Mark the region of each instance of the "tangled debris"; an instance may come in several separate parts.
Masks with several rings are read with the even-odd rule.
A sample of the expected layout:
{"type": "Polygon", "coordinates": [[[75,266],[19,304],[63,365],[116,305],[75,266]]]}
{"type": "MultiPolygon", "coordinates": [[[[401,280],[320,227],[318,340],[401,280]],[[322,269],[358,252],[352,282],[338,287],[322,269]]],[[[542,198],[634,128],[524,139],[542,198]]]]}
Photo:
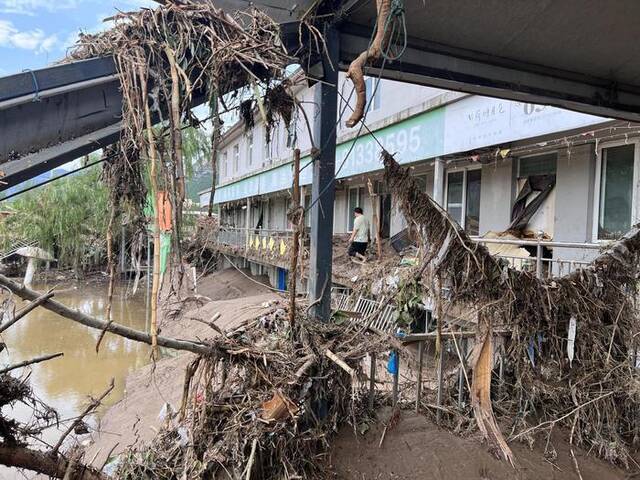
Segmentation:
{"type": "Polygon", "coordinates": [[[513,458],[493,416],[491,405],[491,380],[493,340],[492,331],[499,327],[510,332],[505,345],[506,372],[504,389],[509,393],[500,398],[500,410],[513,419],[513,439],[534,440],[533,434],[541,430],[549,433],[556,424],[570,430],[570,442],[591,450],[607,460],[628,467],[632,461],[630,447],[640,435],[636,413],[640,399],[639,379],[636,367],[638,320],[636,303],[640,258],[640,230],[636,227],[589,266],[562,278],[538,279],[533,272],[515,270],[491,256],[484,246],[472,242],[463,230],[427,195],[422,193],[407,169],[400,167],[390,154],[383,152],[386,180],[392,192],[398,197],[402,211],[419,236],[422,253],[422,263],[415,268],[414,277],[436,302],[439,332],[449,309],[455,306],[477,312],[478,330],[472,359],[473,377],[471,400],[478,426],[488,439],[509,459],[513,458]],[[577,333],[574,340],[569,338],[571,329],[577,333]]]}
{"type": "MultiPolygon", "coordinates": [[[[112,54],[119,74],[123,99],[122,121],[123,130],[105,171],[105,177],[112,192],[109,231],[107,235],[111,283],[109,291],[113,291],[114,263],[111,244],[116,217],[126,210],[141,232],[146,228],[145,209],[147,201],[145,175],[148,175],[154,220],[154,245],[151,329],[153,337],[157,337],[157,306],[161,281],[160,266],[161,232],[171,234],[172,263],[177,280],[170,282],[171,296],[179,296],[182,282],[182,261],[181,242],[182,209],[185,198],[185,168],[183,158],[182,128],[186,125],[200,126],[190,111],[195,104],[206,102],[210,107],[214,125],[212,136],[212,171],[216,172],[216,158],[220,132],[218,104],[224,95],[238,91],[251,85],[254,91],[269,91],[271,83],[281,83],[290,60],[280,40],[279,25],[257,10],[230,16],[209,2],[187,1],[165,1],[156,9],[144,9],[131,13],[121,13],[112,18],[115,27],[97,34],[81,35],[77,44],[68,56],[69,61],[112,54]]],[[[266,115],[270,122],[276,122],[279,111],[266,115]]],[[[212,215],[211,201],[208,216],[212,215]]]]}
{"type": "Polygon", "coordinates": [[[259,478],[263,479],[326,478],[328,466],[325,457],[331,437],[338,427],[347,423],[355,424],[367,411],[367,398],[364,394],[365,377],[361,370],[361,364],[370,354],[389,350],[388,341],[376,334],[364,335],[345,325],[317,323],[307,319],[301,310],[296,313],[296,329],[298,342],[292,341],[292,333],[284,310],[274,307],[272,312],[241,327],[209,341],[214,354],[197,358],[187,370],[184,396],[180,412],[150,445],[123,453],[116,477],[123,479],[153,478],[162,479],[193,478],[259,478]]]}

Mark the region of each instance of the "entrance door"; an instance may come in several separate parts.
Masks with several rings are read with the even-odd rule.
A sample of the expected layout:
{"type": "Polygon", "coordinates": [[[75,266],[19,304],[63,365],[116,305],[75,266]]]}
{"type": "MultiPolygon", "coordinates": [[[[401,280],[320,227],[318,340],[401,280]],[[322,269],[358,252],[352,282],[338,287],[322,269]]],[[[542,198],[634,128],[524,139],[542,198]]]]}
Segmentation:
{"type": "Polygon", "coordinates": [[[380,223],[380,232],[381,238],[390,238],[391,211],[391,194],[382,194],[379,199],[380,223]]]}

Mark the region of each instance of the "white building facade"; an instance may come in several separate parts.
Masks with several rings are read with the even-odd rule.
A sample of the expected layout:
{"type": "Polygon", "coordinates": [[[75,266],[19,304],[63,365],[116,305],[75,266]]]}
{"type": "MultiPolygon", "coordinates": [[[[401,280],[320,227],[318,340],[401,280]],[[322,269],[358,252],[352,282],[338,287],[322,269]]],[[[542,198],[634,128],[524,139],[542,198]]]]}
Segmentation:
{"type": "MultiPolygon", "coordinates": [[[[437,201],[473,236],[491,236],[509,229],[520,214],[517,235],[527,237],[534,235],[556,243],[568,243],[545,251],[545,258],[575,262],[587,262],[595,255],[601,242],[616,238],[627,231],[640,217],[638,174],[640,170],[639,128],[635,125],[550,107],[470,95],[389,81],[367,80],[368,94],[367,129],[345,128],[344,123],[350,112],[345,100],[351,91],[351,85],[341,73],[339,111],[343,114],[337,119],[336,194],[334,217],[334,234],[348,233],[352,227],[354,207],[360,206],[368,216],[374,207],[380,215],[380,228],[383,238],[395,235],[406,227],[406,221],[382,181],[381,145],[402,164],[408,166],[427,192],[437,201]],[[368,180],[374,184],[377,194],[373,205],[367,188],[368,180]]],[[[306,121],[312,122],[316,107],[313,103],[313,89],[300,86],[296,94],[308,117],[299,114],[289,130],[280,124],[271,135],[271,142],[267,144],[265,128],[258,112],[255,116],[255,125],[250,131],[238,123],[227,131],[222,142],[218,164],[219,175],[214,202],[220,206],[221,223],[226,229],[246,229],[245,243],[256,241],[249,232],[266,231],[276,234],[291,229],[286,217],[293,179],[292,166],[293,147],[299,148],[302,154],[300,183],[303,187],[304,204],[309,205],[313,169],[309,166],[311,145],[306,121]]],[[[201,192],[201,205],[209,204],[209,191],[201,192]]]]}

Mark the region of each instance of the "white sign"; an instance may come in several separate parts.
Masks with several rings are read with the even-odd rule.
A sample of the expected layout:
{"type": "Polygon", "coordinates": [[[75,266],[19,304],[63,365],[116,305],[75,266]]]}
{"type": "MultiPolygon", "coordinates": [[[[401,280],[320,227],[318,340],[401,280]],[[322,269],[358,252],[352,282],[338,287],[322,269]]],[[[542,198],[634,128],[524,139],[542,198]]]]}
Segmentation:
{"type": "Polygon", "coordinates": [[[608,121],[608,119],[552,107],[485,97],[471,96],[445,107],[444,150],[443,155],[467,151],[473,149],[535,137],[592,125],[608,121]]]}

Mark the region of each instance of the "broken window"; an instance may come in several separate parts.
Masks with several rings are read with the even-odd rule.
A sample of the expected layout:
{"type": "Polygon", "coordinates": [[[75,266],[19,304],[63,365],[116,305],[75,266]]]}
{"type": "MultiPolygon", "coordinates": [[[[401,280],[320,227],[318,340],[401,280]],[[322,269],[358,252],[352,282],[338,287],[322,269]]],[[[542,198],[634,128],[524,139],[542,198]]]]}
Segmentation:
{"type": "Polygon", "coordinates": [[[630,229],[632,221],[633,209],[633,181],[636,144],[624,145],[602,148],[601,152],[600,173],[598,222],[598,239],[614,239],[620,237],[630,229]]]}
{"type": "Polygon", "coordinates": [[[511,222],[508,229],[517,232],[521,232],[527,229],[531,231],[542,231],[553,237],[554,209],[554,197],[552,193],[556,182],[557,160],[557,152],[543,154],[524,157],[518,159],[517,184],[517,196],[511,209],[511,222]]]}
{"type": "Polygon", "coordinates": [[[461,170],[447,173],[446,209],[453,219],[457,222],[471,235],[479,235],[479,229],[480,200],[481,184],[481,169],[461,170]]]}

